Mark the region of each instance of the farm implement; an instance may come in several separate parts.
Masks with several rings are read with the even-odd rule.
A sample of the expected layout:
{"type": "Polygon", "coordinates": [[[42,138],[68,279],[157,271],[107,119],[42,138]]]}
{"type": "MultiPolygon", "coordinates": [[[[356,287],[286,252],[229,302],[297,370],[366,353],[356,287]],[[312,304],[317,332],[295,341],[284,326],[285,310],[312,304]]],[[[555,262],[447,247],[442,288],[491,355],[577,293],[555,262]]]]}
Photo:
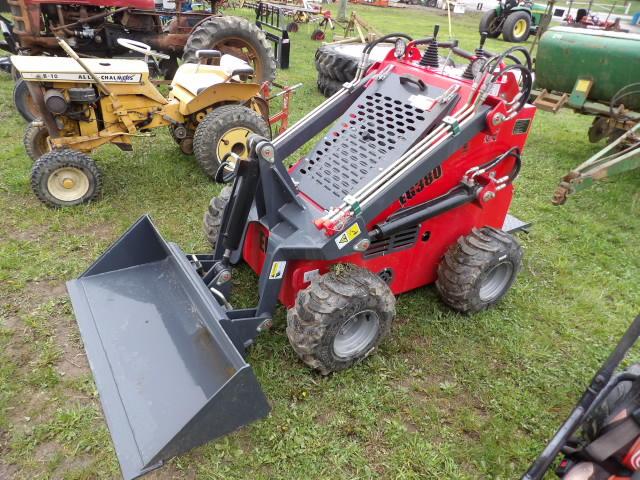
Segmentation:
{"type": "Polygon", "coordinates": [[[640,167],[640,135],[638,130],[640,123],[640,49],[640,35],[627,33],[580,29],[569,27],[553,27],[541,37],[536,59],[536,83],[531,95],[535,105],[540,109],[556,113],[563,108],[570,109],[577,113],[594,117],[588,132],[589,142],[596,143],[606,139],[607,146],[562,177],[553,197],[553,203],[557,205],[565,204],[568,196],[592,186],[596,182],[640,167]]]}
{"type": "Polygon", "coordinates": [[[512,233],[527,226],[508,213],[535,107],[526,103],[532,84],[529,53],[519,46],[498,55],[460,50],[456,41],[438,42],[436,29],[431,37],[415,40],[403,34],[388,35],[368,44],[355,78],[273,141],[259,135],[250,135],[246,157],[229,151],[223,159],[216,178],[233,183],[212,199],[205,216],[205,229],[214,249],[213,254],[186,254],[175,244],[165,241],[148,216],[143,216],[81,276],[67,285],[124,478],[132,479],[162,465],[168,459],[267,415],[270,407],[245,356],[261,332],[269,329],[279,300],[287,309],[287,337],[301,361],[321,374],[335,373],[366,359],[389,334],[395,314],[395,295],[434,283],[443,301],[456,311],[470,314],[493,306],[507,294],[521,266],[522,250],[512,233]],[[244,261],[258,274],[259,304],[248,308],[232,307],[233,266],[244,261]],[[327,133],[308,154],[287,171],[283,162],[327,127],[327,133]],[[382,42],[393,43],[384,59],[367,68],[369,52],[382,42]],[[440,61],[439,51],[462,58],[466,64],[456,68],[440,61]]]}

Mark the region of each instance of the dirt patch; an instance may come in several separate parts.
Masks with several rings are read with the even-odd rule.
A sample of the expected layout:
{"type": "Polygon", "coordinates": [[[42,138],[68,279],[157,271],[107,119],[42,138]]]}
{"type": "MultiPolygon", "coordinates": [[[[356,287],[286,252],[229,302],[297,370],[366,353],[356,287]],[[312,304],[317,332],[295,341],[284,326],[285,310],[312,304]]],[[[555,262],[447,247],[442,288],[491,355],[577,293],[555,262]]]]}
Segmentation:
{"type": "Polygon", "coordinates": [[[27,282],[25,289],[25,294],[35,303],[42,303],[54,298],[62,297],[67,295],[67,293],[64,281],[60,280],[37,280],[27,282]]]}
{"type": "Polygon", "coordinates": [[[47,463],[53,459],[61,448],[57,443],[53,442],[45,442],[37,446],[34,453],[34,457],[38,462],[43,463],[47,463]]]}
{"type": "Polygon", "coordinates": [[[105,222],[101,222],[94,224],[70,229],[73,234],[77,235],[90,236],[99,239],[112,239],[115,235],[115,230],[113,224],[105,222]]]}
{"type": "Polygon", "coordinates": [[[79,337],[79,333],[73,322],[63,319],[59,319],[53,323],[54,329],[54,336],[56,344],[62,349],[63,353],[60,359],[56,365],[56,368],[61,375],[70,378],[76,378],[89,372],[89,365],[79,337]]]}
{"type": "Polygon", "coordinates": [[[47,228],[42,225],[35,225],[26,230],[15,226],[9,227],[8,225],[7,228],[12,228],[7,234],[8,239],[13,241],[26,242],[40,241],[47,231],[47,228]]]}
{"type": "Polygon", "coordinates": [[[16,466],[4,463],[0,460],[0,478],[8,480],[15,478],[19,469],[16,466]]]}

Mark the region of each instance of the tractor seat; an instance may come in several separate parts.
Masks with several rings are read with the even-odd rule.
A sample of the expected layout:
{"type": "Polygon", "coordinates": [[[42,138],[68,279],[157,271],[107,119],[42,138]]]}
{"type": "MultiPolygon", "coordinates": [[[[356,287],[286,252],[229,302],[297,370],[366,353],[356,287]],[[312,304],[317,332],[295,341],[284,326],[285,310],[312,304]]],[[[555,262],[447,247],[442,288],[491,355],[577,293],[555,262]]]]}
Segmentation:
{"type": "MultiPolygon", "coordinates": [[[[15,55],[11,57],[11,62],[26,80],[71,81],[78,81],[87,80],[91,82],[86,72],[74,59],[66,57],[31,56],[15,55]]],[[[92,71],[105,83],[141,83],[149,74],[147,63],[140,60],[114,59],[94,59],[88,58],[83,60],[92,71]]]]}
{"type": "Polygon", "coordinates": [[[252,67],[246,62],[231,55],[224,54],[220,59],[220,65],[207,65],[191,63],[182,64],[178,69],[171,84],[173,86],[178,85],[188,91],[193,95],[197,95],[204,90],[214,85],[222,83],[228,80],[231,75],[235,73],[233,80],[240,80],[239,75],[250,75],[254,72],[252,67]]]}

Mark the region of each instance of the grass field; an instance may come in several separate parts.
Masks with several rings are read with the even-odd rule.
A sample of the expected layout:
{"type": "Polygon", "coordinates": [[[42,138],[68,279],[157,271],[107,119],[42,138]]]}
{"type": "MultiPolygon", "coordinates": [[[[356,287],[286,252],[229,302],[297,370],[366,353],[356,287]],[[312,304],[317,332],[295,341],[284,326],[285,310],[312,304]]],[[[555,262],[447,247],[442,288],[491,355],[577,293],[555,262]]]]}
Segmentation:
{"type": "MultiPolygon", "coordinates": [[[[519,235],[525,251],[525,266],[513,290],[496,309],[471,317],[457,316],[439,302],[432,286],[400,297],[393,334],[376,355],[351,370],[323,379],[301,364],[287,342],[283,309],[279,310],[273,330],[263,335],[248,357],[274,409],[267,419],[176,459],[149,478],[246,479],[476,478],[517,479],[561,422],[591,376],[639,308],[640,172],[623,175],[571,198],[565,207],[553,207],[549,200],[559,178],[599,148],[585,139],[590,119],[565,112],[555,115],[539,112],[532,130],[512,212],[536,224],[529,235],[519,235]]],[[[164,129],[156,137],[137,140],[135,154],[126,154],[108,146],[95,154],[105,176],[104,199],[86,207],[55,211],[43,207],[32,194],[29,185],[30,163],[20,143],[25,126],[12,107],[10,78],[2,76],[0,86],[0,479],[117,479],[119,471],[63,282],[78,275],[140,215],[150,213],[165,237],[189,252],[207,250],[200,223],[209,198],[221,188],[206,179],[192,158],[180,154],[164,129]]],[[[315,89],[314,44],[305,25],[292,38],[292,68],[279,74],[280,82],[305,83],[294,99],[293,118],[297,119],[323,100],[315,89]]],[[[446,33],[446,17],[427,10],[358,8],[358,13],[384,32],[404,31],[415,36],[426,36],[438,22],[446,33]]],[[[476,47],[478,15],[455,17],[452,31],[466,50],[476,47]]],[[[234,305],[255,301],[255,279],[245,268],[238,276],[234,305]]],[[[491,40],[487,48],[497,52],[508,45],[491,40]]]]}

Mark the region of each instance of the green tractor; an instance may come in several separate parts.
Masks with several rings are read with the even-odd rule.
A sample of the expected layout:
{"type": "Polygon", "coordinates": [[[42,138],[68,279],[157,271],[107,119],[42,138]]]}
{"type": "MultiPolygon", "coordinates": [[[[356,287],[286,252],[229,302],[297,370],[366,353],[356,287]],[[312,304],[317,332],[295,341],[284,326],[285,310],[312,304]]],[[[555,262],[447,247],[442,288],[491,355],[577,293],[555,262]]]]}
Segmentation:
{"type": "Polygon", "coordinates": [[[526,41],[531,33],[534,33],[540,24],[542,17],[546,10],[546,6],[535,4],[531,1],[505,0],[499,0],[499,5],[485,13],[480,21],[479,28],[480,33],[486,32],[489,38],[497,38],[502,34],[505,41],[518,43],[526,41]]]}

